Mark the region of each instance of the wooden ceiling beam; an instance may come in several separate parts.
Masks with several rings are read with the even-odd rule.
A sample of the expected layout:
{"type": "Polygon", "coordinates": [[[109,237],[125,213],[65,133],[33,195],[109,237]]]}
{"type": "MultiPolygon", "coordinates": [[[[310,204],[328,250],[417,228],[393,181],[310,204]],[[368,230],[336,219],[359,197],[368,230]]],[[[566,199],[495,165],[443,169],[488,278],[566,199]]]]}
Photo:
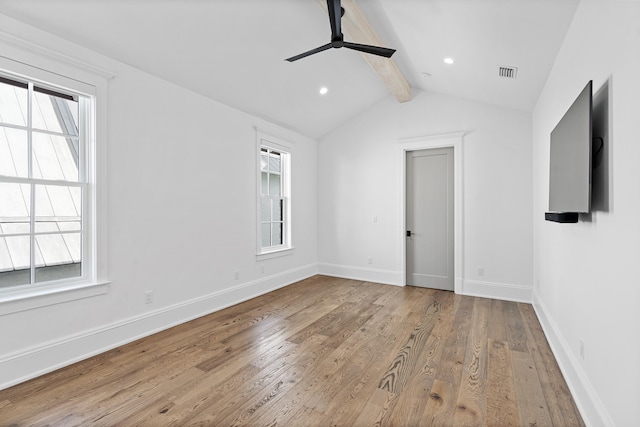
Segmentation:
{"type": "MultiPolygon", "coordinates": [[[[345,36],[345,41],[356,43],[378,46],[384,46],[355,0],[342,0],[342,7],[346,10],[341,22],[342,31],[345,36]]],[[[411,89],[409,83],[392,58],[387,58],[365,53],[361,53],[362,57],[372,68],[399,102],[406,102],[411,100],[411,89]]],[[[326,12],[327,9],[326,0],[317,0],[323,7],[326,12]]]]}

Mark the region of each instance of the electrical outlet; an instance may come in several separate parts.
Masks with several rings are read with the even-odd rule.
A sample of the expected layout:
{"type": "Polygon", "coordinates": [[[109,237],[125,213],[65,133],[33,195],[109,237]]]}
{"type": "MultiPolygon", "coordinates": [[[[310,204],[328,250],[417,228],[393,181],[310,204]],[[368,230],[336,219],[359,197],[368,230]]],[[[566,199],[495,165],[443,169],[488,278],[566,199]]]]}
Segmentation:
{"type": "Polygon", "coordinates": [[[378,222],[378,218],[377,216],[373,216],[373,223],[377,223],[378,222]]]}
{"type": "Polygon", "coordinates": [[[149,304],[153,302],[153,292],[152,290],[148,290],[144,292],[145,298],[145,304],[149,304]]]}
{"type": "Polygon", "coordinates": [[[479,277],[483,277],[485,273],[485,271],[484,267],[479,267],[477,270],[477,274],[479,277]]]}
{"type": "Polygon", "coordinates": [[[261,270],[261,274],[264,274],[265,271],[264,266],[261,266],[260,268],[261,270]]]}
{"type": "Polygon", "coordinates": [[[234,274],[234,276],[235,280],[239,280],[240,275],[239,271],[235,271],[234,274]]]}
{"type": "Polygon", "coordinates": [[[373,259],[374,258],[370,257],[368,259],[368,264],[373,264],[373,259]]]}

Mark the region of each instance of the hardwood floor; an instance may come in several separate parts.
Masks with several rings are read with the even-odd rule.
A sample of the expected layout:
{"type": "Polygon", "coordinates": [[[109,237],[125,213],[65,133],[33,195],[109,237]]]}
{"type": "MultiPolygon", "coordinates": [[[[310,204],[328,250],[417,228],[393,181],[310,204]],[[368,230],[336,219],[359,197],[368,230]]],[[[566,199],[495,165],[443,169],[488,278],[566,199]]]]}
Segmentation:
{"type": "Polygon", "coordinates": [[[405,288],[317,276],[132,343],[0,392],[0,425],[125,425],[300,426],[315,425],[338,426],[468,426],[580,426],[584,425],[530,305],[456,295],[449,292],[409,287],[405,288]]]}

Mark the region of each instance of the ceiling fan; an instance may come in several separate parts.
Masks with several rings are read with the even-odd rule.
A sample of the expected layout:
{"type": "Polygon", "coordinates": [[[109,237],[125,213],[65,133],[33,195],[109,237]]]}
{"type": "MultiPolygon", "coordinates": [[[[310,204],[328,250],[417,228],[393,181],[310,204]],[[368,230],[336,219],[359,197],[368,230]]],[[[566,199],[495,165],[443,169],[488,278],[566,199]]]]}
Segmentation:
{"type": "Polygon", "coordinates": [[[341,29],[341,19],[345,11],[341,6],[341,0],[327,0],[327,5],[331,27],[331,42],[327,44],[292,57],[286,59],[287,61],[292,62],[323,51],[333,48],[342,48],[342,47],[388,58],[392,56],[395,50],[383,47],[346,42],[341,29]]]}

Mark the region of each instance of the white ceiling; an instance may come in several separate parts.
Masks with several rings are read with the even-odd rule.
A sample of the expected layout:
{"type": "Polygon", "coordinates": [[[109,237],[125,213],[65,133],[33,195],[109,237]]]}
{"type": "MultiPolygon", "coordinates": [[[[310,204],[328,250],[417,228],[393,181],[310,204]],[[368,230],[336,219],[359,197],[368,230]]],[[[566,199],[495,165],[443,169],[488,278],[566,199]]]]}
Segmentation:
{"type": "MultiPolygon", "coordinates": [[[[320,137],[390,94],[382,82],[356,52],[345,49],[333,49],[290,64],[283,59],[329,42],[330,32],[328,17],[317,0],[0,0],[0,12],[94,50],[216,100],[315,138],[320,137]],[[317,92],[322,85],[329,88],[328,95],[320,96],[317,92]]],[[[531,112],[543,86],[578,4],[579,0],[359,0],[359,4],[386,46],[398,49],[394,58],[413,87],[531,112]],[[517,80],[498,78],[498,65],[518,66],[517,80]],[[448,56],[456,59],[453,65],[444,65],[443,58],[448,56]]]]}

